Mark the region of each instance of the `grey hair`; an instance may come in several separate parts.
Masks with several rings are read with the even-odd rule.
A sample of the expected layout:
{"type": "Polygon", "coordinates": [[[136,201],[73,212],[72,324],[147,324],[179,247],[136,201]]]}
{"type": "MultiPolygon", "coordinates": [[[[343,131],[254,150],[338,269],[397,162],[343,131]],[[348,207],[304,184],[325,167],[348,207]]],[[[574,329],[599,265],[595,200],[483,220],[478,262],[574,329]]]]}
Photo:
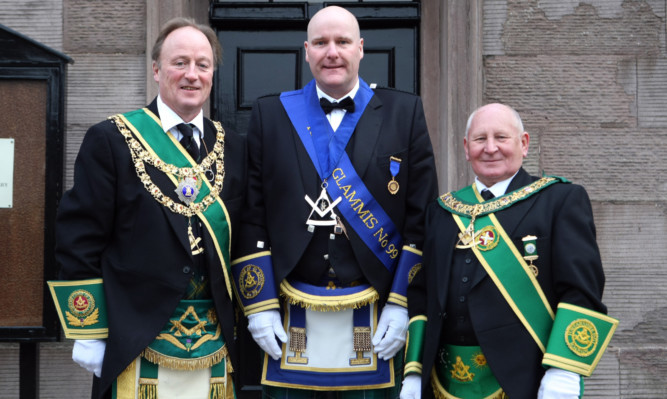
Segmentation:
{"type": "MultiPolygon", "coordinates": [[[[512,113],[515,119],[515,126],[518,130],[518,134],[520,134],[524,131],[524,127],[520,116],[518,112],[513,108],[507,105],[503,104],[502,105],[509,109],[512,113]]],[[[472,121],[479,110],[485,106],[482,106],[473,111],[470,115],[467,121],[465,132],[465,136],[467,139],[468,134],[472,121]]]]}

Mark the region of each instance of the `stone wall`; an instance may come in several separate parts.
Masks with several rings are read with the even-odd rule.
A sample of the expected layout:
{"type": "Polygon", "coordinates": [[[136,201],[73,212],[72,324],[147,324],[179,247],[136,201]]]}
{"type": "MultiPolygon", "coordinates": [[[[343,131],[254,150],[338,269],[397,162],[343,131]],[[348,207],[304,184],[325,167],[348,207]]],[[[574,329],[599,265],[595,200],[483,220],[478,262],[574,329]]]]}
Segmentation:
{"type": "Polygon", "coordinates": [[[660,398],[667,392],[667,320],[667,250],[662,241],[667,233],[667,67],[665,49],[665,1],[639,1],[485,0],[484,5],[483,52],[484,102],[507,102],[519,111],[531,136],[528,165],[532,172],[560,175],[586,187],[594,206],[598,237],[607,279],[604,300],[612,316],[620,319],[618,330],[596,373],[586,381],[586,398],[660,398]]]}
{"type": "MultiPolygon", "coordinates": [[[[110,114],[127,111],[145,105],[146,89],[145,39],[146,35],[146,2],[142,0],[51,0],[29,1],[0,0],[0,23],[24,35],[72,58],[74,63],[68,65],[66,97],[65,169],[64,188],[72,187],[73,163],[86,130],[91,125],[104,119],[110,114]]],[[[71,361],[72,342],[67,339],[61,342],[40,344],[39,398],[89,398],[92,375],[71,361]]],[[[0,342],[0,399],[14,399],[19,397],[19,344],[0,342]]]]}

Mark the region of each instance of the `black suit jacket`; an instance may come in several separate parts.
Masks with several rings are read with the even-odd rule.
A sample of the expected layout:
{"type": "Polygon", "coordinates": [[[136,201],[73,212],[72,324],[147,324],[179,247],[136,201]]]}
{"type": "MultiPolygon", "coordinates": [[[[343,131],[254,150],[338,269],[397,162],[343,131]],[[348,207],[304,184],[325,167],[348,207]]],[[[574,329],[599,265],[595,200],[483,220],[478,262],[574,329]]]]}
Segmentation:
{"type": "MultiPolygon", "coordinates": [[[[187,235],[187,217],[174,213],[156,201],[139,180],[124,138],[112,122],[107,120],[91,127],[86,134],[76,161],[73,188],[64,194],[58,210],[56,226],[57,231],[56,254],[61,279],[72,280],[103,277],[108,313],[109,331],[101,378],[95,380],[93,397],[102,397],[115,379],[157,335],[169,318],[185,292],[189,281],[193,260],[187,235]]],[[[244,138],[226,130],[224,146],[225,177],[221,196],[230,216],[231,225],[235,226],[244,201],[246,152],[244,138]]],[[[221,263],[216,257],[210,235],[204,233],[205,253],[213,298],[233,364],[237,355],[234,338],[234,312],[232,302],[227,292],[221,263]]],[[[173,183],[161,172],[151,166],[145,165],[153,182],[176,201],[173,183]]],[[[217,132],[212,122],[205,118],[204,140],[212,151],[217,132]]],[[[158,116],[156,99],[147,107],[158,116]]]]}
{"type": "MultiPolygon", "coordinates": [[[[259,98],[253,108],[248,134],[249,167],[248,174],[247,212],[244,212],[241,243],[244,254],[257,252],[256,241],[263,241],[271,247],[275,281],[278,285],[299,263],[308,265],[320,262],[325,252],[343,262],[352,262],[361,268],[363,275],[385,299],[390,288],[393,276],[372,253],[344,219],[350,242],[341,235],[320,251],[309,246],[314,237],[324,230],[327,238],[332,229],[328,227],[318,227],[315,234],[308,232],[306,222],[312,208],[304,199],[305,194],[313,200],[319,197],[322,182],[277,95],[259,98]]],[[[365,109],[347,146],[346,150],[356,171],[372,194],[393,221],[406,243],[414,243],[420,249],[423,241],[423,213],[427,203],[438,195],[433,153],[420,98],[415,95],[394,90],[378,88],[365,109]],[[396,195],[390,194],[386,185],[391,179],[389,167],[391,155],[402,160],[400,170],[396,178],[401,187],[396,195]]]]}
{"type": "MultiPolygon", "coordinates": [[[[523,236],[532,235],[537,236],[537,249],[539,257],[534,263],[540,269],[537,279],[555,313],[558,303],[564,302],[606,313],[606,308],[601,301],[605,281],[598,249],[591,205],[585,190],[579,185],[557,183],[508,208],[494,213],[517,248],[521,251],[523,236]]],[[[470,249],[473,262],[465,267],[473,268],[470,294],[466,299],[473,330],[491,369],[508,396],[514,399],[535,399],[545,369],[541,365],[543,354],[470,249]]],[[[410,316],[426,313],[427,319],[423,357],[423,390],[425,397],[431,397],[430,374],[436,359],[443,329],[456,325],[445,313],[448,287],[459,282],[450,281],[453,259],[459,231],[451,214],[434,202],[427,209],[423,267],[409,288],[408,300],[410,316]]],[[[521,169],[509,185],[508,193],[537,180],[521,169]]]]}

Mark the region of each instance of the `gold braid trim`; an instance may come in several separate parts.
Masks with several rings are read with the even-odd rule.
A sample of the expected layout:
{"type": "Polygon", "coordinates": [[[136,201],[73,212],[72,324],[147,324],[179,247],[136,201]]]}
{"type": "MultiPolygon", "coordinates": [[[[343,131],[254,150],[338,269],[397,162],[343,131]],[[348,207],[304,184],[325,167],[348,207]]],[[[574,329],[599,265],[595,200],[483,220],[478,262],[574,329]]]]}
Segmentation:
{"type": "Polygon", "coordinates": [[[355,294],[328,297],[309,294],[296,289],[284,279],[280,286],[280,295],[285,298],[290,305],[298,305],[307,309],[320,312],[335,311],[339,311],[347,309],[357,309],[370,304],[374,303],[379,300],[379,294],[372,286],[355,294]]]}
{"type": "Polygon", "coordinates": [[[224,377],[216,377],[210,378],[210,382],[209,399],[235,399],[233,380],[228,371],[224,377]]]}
{"type": "Polygon", "coordinates": [[[524,199],[542,188],[557,179],[553,177],[544,177],[526,186],[521,188],[508,194],[483,203],[473,204],[461,201],[455,198],[454,194],[450,192],[443,194],[440,198],[444,206],[453,213],[469,217],[474,216],[479,216],[494,212],[498,210],[509,206],[516,202],[524,199]]]}
{"type": "Polygon", "coordinates": [[[230,358],[227,355],[226,358],[226,369],[227,373],[233,373],[234,371],[234,369],[231,362],[230,358]]]}
{"type": "Polygon", "coordinates": [[[217,200],[222,189],[225,174],[224,165],[224,142],[225,132],[220,123],[212,120],[217,131],[216,140],[213,150],[203,159],[201,163],[189,168],[179,168],[174,165],[166,163],[153,153],[145,149],[142,145],[132,134],[119,114],[109,117],[116,126],[125,139],[131,154],[137,174],[147,191],[161,204],[175,213],[190,217],[203,212],[217,200]],[[187,177],[200,176],[201,181],[207,181],[205,173],[215,162],[216,172],[214,178],[214,184],[209,194],[199,202],[193,202],[188,205],[177,203],[163,193],[158,186],[153,183],[145,168],[145,163],[153,166],[165,174],[175,176],[181,179],[187,177]]]}
{"type": "MultiPolygon", "coordinates": [[[[200,358],[190,359],[179,358],[165,355],[158,352],[150,348],[147,348],[142,351],[141,356],[152,363],[171,369],[180,370],[195,370],[209,368],[225,360],[228,356],[228,350],[226,346],[224,346],[212,354],[200,358]]],[[[227,369],[230,373],[233,370],[227,369]]],[[[231,362],[227,364],[231,367],[231,362]]]]}

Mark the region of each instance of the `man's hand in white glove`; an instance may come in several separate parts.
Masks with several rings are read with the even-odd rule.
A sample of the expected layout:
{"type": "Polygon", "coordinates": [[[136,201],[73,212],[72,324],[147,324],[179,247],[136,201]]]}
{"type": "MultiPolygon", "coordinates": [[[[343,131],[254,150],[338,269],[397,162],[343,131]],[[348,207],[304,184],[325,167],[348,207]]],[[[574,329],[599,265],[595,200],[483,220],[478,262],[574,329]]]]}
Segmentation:
{"type": "Polygon", "coordinates": [[[282,324],[280,314],[278,310],[268,310],[257,313],[248,316],[248,328],[253,338],[260,348],[275,360],[279,359],[282,354],[281,348],[276,341],[276,337],[284,343],[287,342],[287,336],[282,324]]]}
{"type": "Polygon", "coordinates": [[[400,393],[400,399],[421,399],[421,375],[412,374],[407,376],[403,379],[402,386],[400,393]]]}
{"type": "Polygon", "coordinates": [[[538,399],[576,399],[580,398],[581,378],[579,374],[561,369],[555,368],[549,368],[543,377],[538,392],[538,399]]]}
{"type": "Polygon", "coordinates": [[[372,342],[374,346],[374,350],[382,360],[387,360],[393,357],[403,346],[406,340],[406,334],[409,322],[407,309],[401,306],[391,304],[387,304],[383,309],[378,323],[377,330],[373,337],[372,342]]]}
{"type": "Polygon", "coordinates": [[[79,339],[74,342],[72,353],[72,360],[88,371],[94,373],[97,378],[101,376],[102,365],[105,352],[106,344],[106,340],[87,340],[79,339]]]}

